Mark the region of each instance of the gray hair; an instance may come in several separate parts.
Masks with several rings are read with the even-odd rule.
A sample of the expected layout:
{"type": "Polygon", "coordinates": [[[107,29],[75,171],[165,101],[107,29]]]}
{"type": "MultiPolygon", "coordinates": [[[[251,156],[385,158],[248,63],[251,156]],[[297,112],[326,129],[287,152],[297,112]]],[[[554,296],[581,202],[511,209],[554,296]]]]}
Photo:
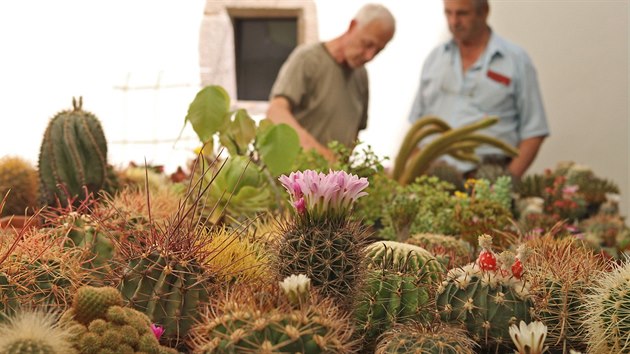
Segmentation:
{"type": "Polygon", "coordinates": [[[354,18],[359,26],[363,26],[375,20],[380,20],[391,26],[395,30],[395,19],[391,13],[387,8],[382,5],[378,4],[366,4],[358,11],[354,18]]]}

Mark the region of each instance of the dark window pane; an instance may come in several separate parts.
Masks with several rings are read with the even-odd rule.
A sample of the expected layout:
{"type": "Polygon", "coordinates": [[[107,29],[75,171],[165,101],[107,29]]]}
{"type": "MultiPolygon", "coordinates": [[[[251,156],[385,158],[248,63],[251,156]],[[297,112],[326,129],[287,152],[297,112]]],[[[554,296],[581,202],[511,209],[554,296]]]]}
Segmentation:
{"type": "Polygon", "coordinates": [[[235,18],[234,23],[236,59],[237,94],[239,100],[259,100],[266,101],[279,69],[296,45],[297,41],[297,18],[235,18]]]}

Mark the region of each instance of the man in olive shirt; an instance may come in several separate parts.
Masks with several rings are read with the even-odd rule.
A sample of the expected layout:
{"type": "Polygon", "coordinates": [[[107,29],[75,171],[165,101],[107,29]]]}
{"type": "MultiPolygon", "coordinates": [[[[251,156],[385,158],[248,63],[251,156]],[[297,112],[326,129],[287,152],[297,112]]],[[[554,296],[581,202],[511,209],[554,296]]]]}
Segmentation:
{"type": "Polygon", "coordinates": [[[389,11],[381,5],[369,4],[361,8],[350,24],[347,30],[340,36],[327,42],[303,45],[296,48],[283,65],[272,88],[270,96],[270,104],[267,114],[268,118],[275,123],[285,123],[291,126],[297,131],[302,147],[306,150],[314,149],[328,159],[333,159],[332,153],[326,146],[329,142],[336,140],[349,147],[353,146],[360,130],[366,128],[369,92],[367,72],[363,65],[375,57],[391,39],[395,31],[395,20],[389,11]]]}

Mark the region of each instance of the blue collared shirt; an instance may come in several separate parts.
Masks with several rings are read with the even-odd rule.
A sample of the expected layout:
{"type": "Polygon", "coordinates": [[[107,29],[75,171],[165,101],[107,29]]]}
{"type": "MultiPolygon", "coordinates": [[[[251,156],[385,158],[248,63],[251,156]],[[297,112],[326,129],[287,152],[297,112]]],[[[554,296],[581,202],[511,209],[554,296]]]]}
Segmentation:
{"type": "MultiPolygon", "coordinates": [[[[498,123],[477,133],[493,136],[517,147],[523,139],[550,135],[534,66],[524,50],[500,37],[492,32],[486,49],[477,61],[467,71],[463,73],[459,48],[453,40],[439,46],[433,50],[424,63],[418,91],[408,121],[413,122],[426,115],[434,115],[443,119],[452,127],[457,127],[474,122],[486,116],[498,116],[500,119],[498,123]]],[[[482,145],[476,151],[477,155],[501,154],[501,151],[488,145],[482,145]]],[[[459,170],[466,171],[472,169],[474,165],[448,158],[448,163],[454,163],[459,170]]]]}

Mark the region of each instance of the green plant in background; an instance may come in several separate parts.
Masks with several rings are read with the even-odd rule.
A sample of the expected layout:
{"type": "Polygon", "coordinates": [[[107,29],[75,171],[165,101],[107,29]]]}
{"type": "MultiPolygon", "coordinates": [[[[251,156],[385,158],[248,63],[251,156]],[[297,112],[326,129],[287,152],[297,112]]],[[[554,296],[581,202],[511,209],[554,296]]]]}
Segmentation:
{"type": "Polygon", "coordinates": [[[447,270],[467,264],[473,259],[473,249],[469,243],[460,239],[460,238],[453,236],[425,233],[421,233],[419,234],[414,234],[404,242],[421,247],[425,249],[435,256],[437,260],[445,266],[447,270]]]}
{"type": "Polygon", "coordinates": [[[578,225],[578,229],[583,233],[585,241],[594,249],[599,252],[600,251],[615,259],[622,259],[630,246],[630,228],[627,226],[624,218],[618,214],[614,215],[604,214],[600,213],[582,221],[578,225]]]}
{"type": "Polygon", "coordinates": [[[29,162],[22,158],[17,156],[6,156],[0,159],[0,195],[4,197],[10,191],[5,204],[0,213],[0,217],[10,215],[24,215],[29,209],[28,213],[32,214],[38,205],[38,176],[37,171],[29,162]]]}
{"type": "Polygon", "coordinates": [[[426,173],[433,161],[444,154],[448,154],[458,159],[479,163],[479,159],[473,151],[481,144],[488,144],[500,149],[509,156],[515,156],[519,154],[515,148],[497,139],[484,135],[473,133],[476,131],[490,126],[498,122],[498,117],[486,117],[477,122],[457,128],[452,128],[440,118],[429,116],[420,119],[412,126],[405,137],[397,155],[392,174],[393,178],[404,185],[413,182],[417,177],[426,173]],[[426,138],[435,134],[441,134],[423,147],[415,156],[411,156],[415,147],[426,138]]]}
{"type": "Polygon", "coordinates": [[[226,91],[221,86],[208,86],[199,91],[189,107],[185,123],[190,123],[200,140],[204,145],[201,155],[213,162],[216,158],[214,151],[215,142],[220,145],[219,152],[225,149],[229,155],[227,164],[222,170],[217,167],[222,164],[215,164],[212,173],[204,173],[208,167],[206,163],[197,163],[197,176],[204,175],[204,183],[211,185],[206,204],[211,208],[203,211],[211,222],[218,222],[223,211],[232,217],[252,216],[256,213],[269,208],[282,200],[274,178],[289,171],[300,150],[298,135],[291,127],[285,124],[275,125],[266,119],[257,124],[244,109],[230,111],[230,99],[226,91]],[[210,183],[216,177],[216,183],[210,183]],[[219,207],[213,208],[216,203],[219,207]],[[214,208],[215,212],[210,212],[214,208]]]}
{"type": "Polygon", "coordinates": [[[107,163],[107,143],[100,122],[96,116],[82,109],[82,97],[78,101],[73,98],[73,109],[60,112],[53,117],[46,128],[40,150],[39,161],[39,175],[42,197],[45,204],[56,205],[58,200],[64,207],[70,198],[77,196],[76,202],[83,200],[90,194],[96,194],[102,190],[110,193],[114,191],[117,183],[112,168],[107,163]]]}

